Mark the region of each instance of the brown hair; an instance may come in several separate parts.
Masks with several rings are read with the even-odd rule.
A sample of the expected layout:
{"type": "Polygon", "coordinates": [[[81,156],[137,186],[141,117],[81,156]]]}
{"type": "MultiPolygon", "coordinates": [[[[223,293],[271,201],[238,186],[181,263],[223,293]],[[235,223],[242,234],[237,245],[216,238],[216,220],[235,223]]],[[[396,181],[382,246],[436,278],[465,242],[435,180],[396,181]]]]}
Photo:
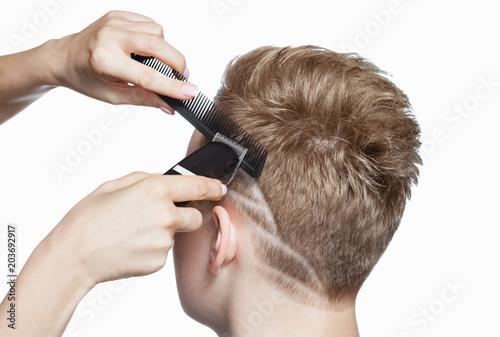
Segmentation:
{"type": "Polygon", "coordinates": [[[356,54],[343,54],[313,46],[296,47],[261,47],[237,58],[228,64],[222,86],[215,99],[217,105],[262,144],[270,152],[261,178],[251,179],[241,170],[232,184],[225,202],[240,203],[239,207],[254,218],[257,228],[254,237],[258,256],[262,263],[261,270],[265,276],[291,292],[305,294],[313,292],[334,303],[354,299],[359,289],[385,250],[400,222],[412,184],[417,182],[419,158],[419,127],[413,116],[407,96],[389,80],[379,68],[356,54]],[[254,197],[255,203],[245,205],[236,195],[246,195],[251,201],[256,189],[252,184],[256,184],[271,213],[271,217],[251,209],[260,201],[254,197]]]}

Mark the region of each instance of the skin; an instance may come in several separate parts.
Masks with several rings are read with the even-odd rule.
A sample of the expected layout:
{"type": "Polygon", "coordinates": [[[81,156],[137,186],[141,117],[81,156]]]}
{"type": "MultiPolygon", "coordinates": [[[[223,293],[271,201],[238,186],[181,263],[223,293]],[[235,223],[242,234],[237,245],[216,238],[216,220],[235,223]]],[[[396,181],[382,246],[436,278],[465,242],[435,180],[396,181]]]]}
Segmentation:
{"type": "MultiPolygon", "coordinates": [[[[319,305],[305,305],[283,291],[277,286],[262,277],[258,270],[261,263],[256,256],[250,228],[253,225],[226,202],[224,206],[218,205],[213,208],[200,204],[198,206],[204,215],[202,226],[196,232],[175,234],[174,259],[178,290],[182,306],[186,313],[194,319],[211,328],[221,337],[277,336],[322,336],[359,337],[355,312],[355,302],[339,304],[323,302],[319,305]]],[[[189,154],[204,144],[203,136],[195,130],[188,148],[189,154]]]]}
{"type": "MultiPolygon", "coordinates": [[[[16,311],[24,318],[16,322],[16,329],[11,329],[5,324],[0,324],[0,336],[61,336],[80,300],[98,283],[127,277],[148,275],[157,271],[164,266],[176,232],[190,232],[200,227],[202,220],[201,212],[193,208],[177,208],[173,202],[197,200],[218,200],[226,193],[220,181],[203,177],[166,176],[141,172],[135,172],[121,178],[106,182],[73,207],[32,253],[16,280],[16,311]]],[[[170,109],[154,92],[181,99],[191,99],[194,86],[168,78],[129,58],[132,52],[154,56],[178,71],[186,72],[185,57],[164,40],[162,28],[151,19],[135,13],[114,11],[107,14],[81,32],[58,40],[52,40],[36,48],[16,54],[0,56],[0,125],[57,86],[65,86],[93,98],[116,104],[134,104],[170,109]]],[[[6,313],[12,304],[6,296],[0,304],[0,312],[6,313]]]]}
{"type": "MultiPolygon", "coordinates": [[[[74,207],[37,247],[28,260],[16,281],[16,306],[25,318],[13,331],[4,324],[0,325],[0,336],[61,336],[79,302],[97,283],[127,277],[151,274],[163,267],[175,237],[175,264],[181,301],[185,311],[195,319],[212,328],[221,336],[286,336],[301,335],[358,337],[353,303],[339,309],[334,305],[327,309],[302,305],[259,276],[259,262],[255,257],[251,234],[245,221],[234,208],[217,206],[211,210],[212,216],[203,218],[196,208],[176,208],[173,202],[193,200],[220,200],[224,192],[220,181],[199,177],[165,176],[136,172],[122,178],[104,183],[74,207]]],[[[151,19],[134,13],[114,11],[107,14],[81,32],[58,40],[52,40],[32,50],[0,57],[0,125],[55,87],[64,86],[94,98],[111,103],[143,105],[172,110],[152,92],[182,99],[192,98],[184,89],[187,84],[169,79],[130,59],[130,52],[154,56],[184,74],[186,69],[184,57],[164,40],[162,28],[151,19]]],[[[190,147],[190,152],[199,147],[202,136],[195,132],[190,147]]],[[[0,304],[0,312],[7,312],[10,303],[6,297],[0,304]]]]}
{"type": "Polygon", "coordinates": [[[82,31],[56,40],[50,40],[36,48],[10,55],[0,56],[0,124],[11,118],[49,91],[59,86],[67,87],[90,97],[114,104],[126,104],[156,107],[173,113],[173,109],[160,99],[155,93],[161,94],[180,99],[191,99],[196,89],[194,85],[171,79],[150,68],[131,59],[131,52],[148,56],[154,56],[176,70],[187,75],[185,58],[182,54],[164,40],[163,27],[144,15],[129,12],[111,11],[82,31]],[[186,88],[191,90],[191,94],[187,94],[186,88]]]}
{"type": "MultiPolygon", "coordinates": [[[[222,185],[219,181],[201,177],[167,176],[136,172],[115,180],[106,182],[72,208],[61,221],[35,249],[17,278],[16,287],[16,303],[17,312],[22,312],[22,316],[27,318],[18,323],[15,330],[7,328],[7,324],[0,324],[0,336],[61,336],[80,300],[98,283],[127,277],[147,275],[156,272],[164,266],[176,232],[186,232],[199,229],[202,219],[201,213],[193,208],[177,208],[173,202],[195,200],[219,200],[223,194],[222,185]]],[[[10,303],[6,296],[0,305],[0,312],[7,312],[10,303]]]]}

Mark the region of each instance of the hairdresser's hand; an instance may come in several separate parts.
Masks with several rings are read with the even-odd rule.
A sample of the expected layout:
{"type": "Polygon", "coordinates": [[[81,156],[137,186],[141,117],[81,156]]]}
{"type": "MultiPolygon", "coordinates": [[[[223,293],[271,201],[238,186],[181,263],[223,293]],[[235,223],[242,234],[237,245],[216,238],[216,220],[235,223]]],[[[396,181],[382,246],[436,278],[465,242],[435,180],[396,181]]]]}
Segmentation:
{"type": "Polygon", "coordinates": [[[106,182],[72,208],[47,238],[58,245],[76,260],[72,262],[81,269],[82,277],[86,278],[92,286],[100,282],[134,276],[146,275],[157,271],[164,266],[168,253],[173,243],[174,234],[179,231],[192,231],[198,229],[202,222],[201,212],[193,208],[178,208],[173,203],[179,201],[202,200],[218,200],[224,195],[221,181],[197,176],[165,176],[136,172],[116,180],[106,182]]]}
{"type": "Polygon", "coordinates": [[[53,63],[57,85],[65,86],[91,97],[114,104],[127,104],[166,108],[173,112],[171,108],[154,93],[158,93],[178,99],[191,99],[196,93],[196,86],[172,79],[130,58],[132,53],[148,56],[154,56],[181,73],[188,75],[185,58],[181,53],[165,41],[162,27],[146,16],[130,12],[114,11],[108,13],[79,33],[68,36],[59,40],[52,41],[59,55],[55,55],[58,61],[53,63]]]}
{"type": "Polygon", "coordinates": [[[197,89],[194,85],[171,79],[150,68],[131,59],[131,53],[154,56],[186,76],[188,73],[183,55],[164,40],[162,27],[149,18],[135,13],[114,11],[107,14],[79,33],[56,40],[50,40],[38,47],[14,54],[0,56],[0,125],[54,88],[64,86],[91,97],[114,104],[124,104],[141,105],[161,108],[165,112],[173,113],[173,109],[153,93],[157,93],[179,99],[189,99],[195,96],[197,89]]]}
{"type": "MultiPolygon", "coordinates": [[[[201,224],[201,215],[198,210],[191,208],[176,208],[173,201],[203,200],[219,200],[223,195],[222,185],[219,181],[202,177],[164,176],[136,172],[116,180],[106,182],[72,208],[56,227],[36,248],[27,261],[15,282],[16,297],[16,308],[20,308],[25,319],[13,329],[8,328],[6,323],[0,325],[0,336],[62,336],[80,300],[99,282],[152,273],[163,267],[176,231],[189,231],[197,229],[201,224]]],[[[7,295],[0,304],[0,311],[5,313],[12,308],[7,295]]]]}

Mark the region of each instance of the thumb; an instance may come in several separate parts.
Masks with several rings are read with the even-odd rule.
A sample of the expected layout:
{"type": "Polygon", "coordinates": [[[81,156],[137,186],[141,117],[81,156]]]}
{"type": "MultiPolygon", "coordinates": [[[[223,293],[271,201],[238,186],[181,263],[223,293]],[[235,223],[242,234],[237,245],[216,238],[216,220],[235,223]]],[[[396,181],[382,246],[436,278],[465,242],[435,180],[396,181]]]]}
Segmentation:
{"type": "Polygon", "coordinates": [[[174,109],[172,108],[165,102],[156,94],[148,90],[138,86],[128,86],[122,88],[116,89],[114,93],[116,101],[122,104],[128,104],[140,106],[145,106],[157,108],[163,108],[170,112],[170,114],[174,114],[174,109]]]}

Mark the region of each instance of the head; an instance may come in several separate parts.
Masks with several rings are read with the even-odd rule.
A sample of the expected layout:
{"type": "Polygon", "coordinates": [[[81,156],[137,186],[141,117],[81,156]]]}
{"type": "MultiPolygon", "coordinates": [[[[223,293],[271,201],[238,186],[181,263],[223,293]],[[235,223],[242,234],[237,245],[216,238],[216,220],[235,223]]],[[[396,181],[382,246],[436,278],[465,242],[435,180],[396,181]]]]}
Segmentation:
{"type": "MultiPolygon", "coordinates": [[[[387,247],[400,222],[412,185],[417,182],[419,158],[419,127],[413,116],[407,96],[387,78],[385,73],[368,61],[355,54],[342,54],[312,46],[295,47],[263,47],[236,58],[227,67],[222,85],[215,99],[216,104],[268,150],[268,158],[261,177],[253,179],[240,169],[227,194],[220,202],[198,202],[193,204],[202,211],[204,221],[200,231],[176,235],[174,253],[180,298],[187,313],[203,323],[216,328],[225,318],[228,304],[242,286],[276,288],[291,299],[305,305],[321,307],[337,307],[353,303],[361,286],[387,247]]],[[[187,151],[191,152],[208,141],[195,131],[187,151]]]]}

